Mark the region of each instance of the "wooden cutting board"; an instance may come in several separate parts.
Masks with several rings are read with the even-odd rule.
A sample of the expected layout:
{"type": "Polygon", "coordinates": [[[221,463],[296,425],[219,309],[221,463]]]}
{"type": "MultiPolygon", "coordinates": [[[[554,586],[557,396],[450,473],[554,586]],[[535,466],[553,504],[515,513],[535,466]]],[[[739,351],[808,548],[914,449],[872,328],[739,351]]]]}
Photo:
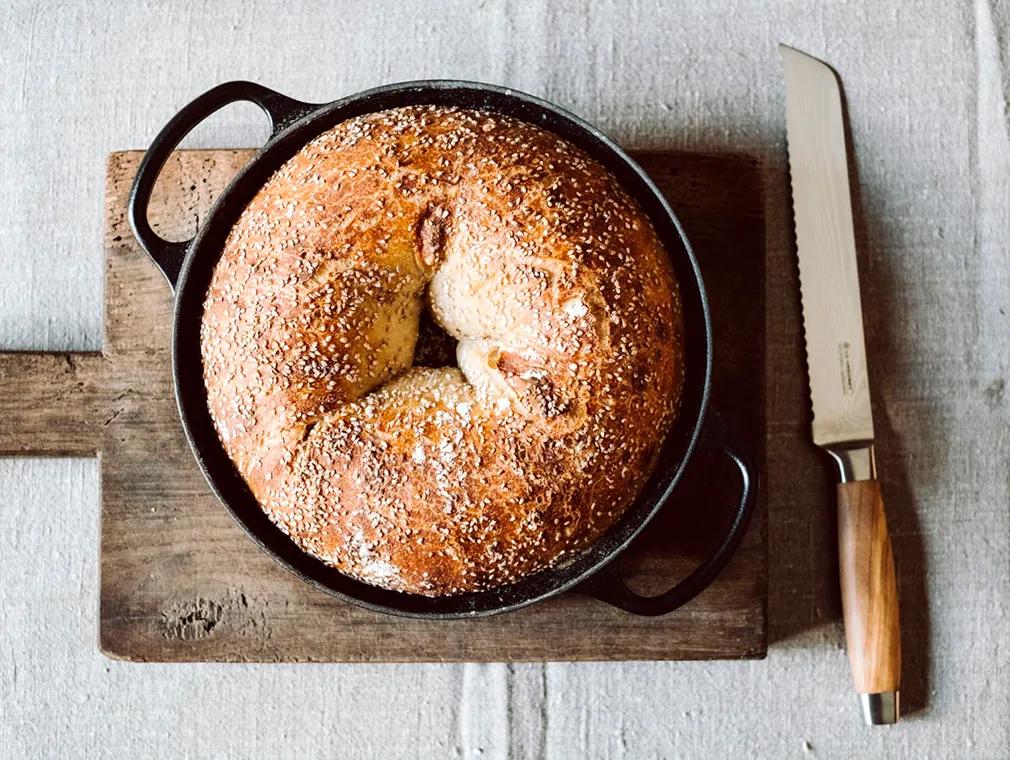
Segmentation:
{"type": "MultiPolygon", "coordinates": [[[[134,240],[125,218],[127,193],[142,152],[112,153],[107,164],[105,350],[99,354],[0,353],[0,455],[100,456],[101,468],[100,648],[109,656],[139,661],[447,661],[700,659],[763,657],[766,651],[766,521],[763,503],[734,559],[707,591],[677,612],[658,618],[636,617],[584,596],[565,595],[514,613],[483,620],[428,622],[383,616],[335,600],[285,572],[251,542],[211,494],[190,454],[177,416],[170,371],[171,297],[167,284],[134,240]]],[[[745,156],[647,153],[636,156],[669,197],[697,251],[709,289],[716,336],[714,401],[764,464],[765,319],[763,194],[761,165],[745,156]]],[[[662,590],[687,573],[716,537],[735,497],[734,472],[716,457],[698,459],[670,505],[622,560],[629,585],[638,590],[662,590]]],[[[165,167],[151,212],[152,225],[163,235],[180,240],[191,236],[214,198],[253,153],[247,150],[178,151],[165,167]]]]}

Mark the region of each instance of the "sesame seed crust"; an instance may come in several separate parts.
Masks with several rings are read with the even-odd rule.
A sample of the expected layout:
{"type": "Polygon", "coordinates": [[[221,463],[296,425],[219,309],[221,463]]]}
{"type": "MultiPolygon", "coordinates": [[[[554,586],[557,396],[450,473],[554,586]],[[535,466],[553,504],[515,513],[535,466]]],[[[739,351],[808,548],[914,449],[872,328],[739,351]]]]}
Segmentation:
{"type": "Polygon", "coordinates": [[[231,230],[205,299],[201,343],[208,403],[220,440],[264,510],[302,549],[356,578],[376,586],[434,596],[494,588],[569,559],[600,537],[629,506],[651,472],[660,446],[678,411],[683,380],[683,328],[679,291],[665,253],[645,214],[601,165],[551,132],[499,114],[421,105],[374,113],[347,120],[312,140],[268,180],[231,230]],[[423,310],[456,340],[457,367],[412,367],[423,310]]]}

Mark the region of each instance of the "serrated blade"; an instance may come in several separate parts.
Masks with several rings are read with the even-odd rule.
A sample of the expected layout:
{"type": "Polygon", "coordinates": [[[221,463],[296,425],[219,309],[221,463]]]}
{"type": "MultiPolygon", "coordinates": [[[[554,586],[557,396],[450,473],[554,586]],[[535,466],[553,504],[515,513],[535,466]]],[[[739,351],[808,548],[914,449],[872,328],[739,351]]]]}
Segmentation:
{"type": "Polygon", "coordinates": [[[806,350],[814,417],[812,427],[814,443],[823,446],[871,442],[874,436],[870,399],[840,89],[837,77],[828,65],[788,46],[779,46],[785,70],[788,149],[798,256],[806,350]]]}

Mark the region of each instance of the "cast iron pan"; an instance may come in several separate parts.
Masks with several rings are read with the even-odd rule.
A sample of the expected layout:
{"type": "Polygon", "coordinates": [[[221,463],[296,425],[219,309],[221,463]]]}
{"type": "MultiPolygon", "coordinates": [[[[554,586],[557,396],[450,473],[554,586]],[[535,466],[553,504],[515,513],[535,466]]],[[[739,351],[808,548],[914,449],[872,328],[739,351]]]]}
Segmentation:
{"type": "Polygon", "coordinates": [[[435,80],[387,85],[326,104],[305,104],[251,82],[230,82],[211,89],[182,109],[159,133],[141,163],[130,195],[129,218],[135,235],[175,290],[173,359],[176,396],[184,428],[195,457],[213,490],[238,522],[262,548],[298,577],[341,599],[377,611],[409,617],[444,619],[484,616],[514,610],[566,591],[582,592],[637,615],[662,615],[688,602],[713,580],[737,547],[755,503],[757,470],[750,456],[708,405],[712,357],[712,329],[700,270],[676,216],[643,170],[608,137],[570,113],[532,96],[487,84],[435,80]],[[227,235],[244,208],[269,177],[308,141],[346,118],[390,108],[423,104],[463,107],[499,112],[548,129],[574,144],[607,167],[648,214],[668,252],[681,286],[686,336],[686,376],[681,412],[663,447],[658,467],[638,498],[611,530],[574,560],[503,587],[483,592],[436,598],[385,590],[356,581],[303,552],[266,517],[226,454],[216,433],[206,402],[199,337],[204,296],[227,235]],[[666,503],[695,450],[721,451],[739,468],[742,494],[718,545],[690,575],[662,594],[648,597],[635,594],[624,585],[614,561],[666,503]],[[268,142],[226,188],[194,239],[186,242],[165,241],[149,226],[147,211],[155,181],[169,155],[191,128],[222,107],[236,101],[252,101],[270,117],[272,131],[268,142]]]}

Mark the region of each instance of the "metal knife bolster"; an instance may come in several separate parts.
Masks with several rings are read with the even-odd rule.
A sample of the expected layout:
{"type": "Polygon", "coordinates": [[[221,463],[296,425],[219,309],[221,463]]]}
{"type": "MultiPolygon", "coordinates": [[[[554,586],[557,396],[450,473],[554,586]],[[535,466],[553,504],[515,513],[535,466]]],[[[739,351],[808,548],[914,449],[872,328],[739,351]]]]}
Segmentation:
{"type": "Polygon", "coordinates": [[[861,442],[850,445],[835,445],[823,447],[837,465],[842,483],[857,481],[873,480],[877,478],[874,447],[873,442],[861,442]]]}

